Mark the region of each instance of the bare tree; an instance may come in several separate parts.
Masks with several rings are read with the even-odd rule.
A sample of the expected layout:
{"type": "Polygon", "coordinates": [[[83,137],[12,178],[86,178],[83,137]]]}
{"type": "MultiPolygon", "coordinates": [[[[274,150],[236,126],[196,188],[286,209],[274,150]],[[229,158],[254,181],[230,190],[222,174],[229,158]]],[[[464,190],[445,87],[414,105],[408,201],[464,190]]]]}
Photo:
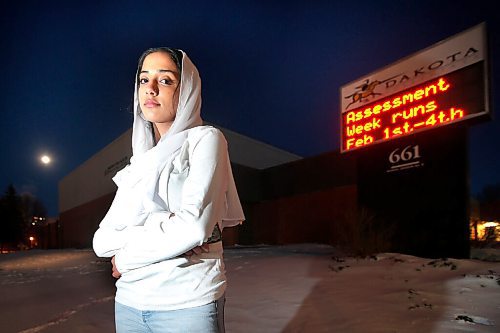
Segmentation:
{"type": "Polygon", "coordinates": [[[18,245],[23,243],[23,226],[24,222],[20,196],[17,193],[13,185],[11,183],[7,188],[4,195],[0,199],[0,250],[4,251],[4,248],[15,249],[19,246],[18,245]]]}

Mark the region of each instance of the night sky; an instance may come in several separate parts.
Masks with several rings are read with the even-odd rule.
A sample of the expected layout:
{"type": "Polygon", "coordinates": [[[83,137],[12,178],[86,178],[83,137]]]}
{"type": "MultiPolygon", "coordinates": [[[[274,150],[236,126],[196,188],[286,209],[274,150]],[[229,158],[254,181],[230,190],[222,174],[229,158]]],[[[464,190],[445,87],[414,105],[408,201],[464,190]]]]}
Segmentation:
{"type": "MultiPolygon", "coordinates": [[[[500,55],[500,17],[491,1],[132,1],[78,1],[3,1],[0,7],[0,62],[3,66],[3,78],[0,82],[2,119],[0,127],[1,152],[0,189],[2,194],[11,182],[20,193],[30,192],[42,200],[52,217],[58,214],[57,185],[61,179],[129,128],[132,123],[131,105],[137,58],[147,47],[170,46],[185,50],[201,72],[203,87],[202,115],[205,120],[304,157],[312,156],[339,149],[339,87],[482,22],[486,22],[489,35],[493,108],[500,103],[495,83],[500,81],[497,59],[500,55]],[[43,152],[54,158],[52,165],[44,166],[38,161],[43,152]]],[[[478,194],[485,186],[500,183],[499,122],[495,120],[470,127],[470,170],[471,194],[478,194]]]]}

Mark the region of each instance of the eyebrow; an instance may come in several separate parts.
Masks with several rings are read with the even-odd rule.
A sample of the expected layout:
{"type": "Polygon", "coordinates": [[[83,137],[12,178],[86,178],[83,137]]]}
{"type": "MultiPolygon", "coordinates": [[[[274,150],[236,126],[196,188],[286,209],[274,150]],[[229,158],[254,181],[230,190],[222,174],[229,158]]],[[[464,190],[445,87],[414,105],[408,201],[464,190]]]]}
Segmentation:
{"type": "Polygon", "coordinates": [[[155,72],[160,73],[169,72],[175,74],[177,74],[178,76],[179,73],[175,71],[166,69],[157,69],[159,70],[146,71],[144,70],[140,72],[140,74],[145,73],[149,73],[147,74],[155,72]]]}

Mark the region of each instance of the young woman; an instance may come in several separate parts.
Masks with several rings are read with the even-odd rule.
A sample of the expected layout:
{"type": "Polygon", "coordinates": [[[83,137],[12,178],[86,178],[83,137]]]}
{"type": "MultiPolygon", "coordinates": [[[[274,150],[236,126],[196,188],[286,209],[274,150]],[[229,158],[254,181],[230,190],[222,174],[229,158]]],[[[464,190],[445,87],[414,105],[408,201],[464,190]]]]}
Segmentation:
{"type": "Polygon", "coordinates": [[[129,165],[117,173],[113,179],[118,187],[113,203],[94,235],[93,246],[98,257],[112,257],[113,275],[116,279],[115,318],[117,332],[224,332],[224,295],[226,286],[221,235],[222,228],[242,223],[244,217],[234,182],[225,139],[220,131],[210,126],[203,126],[200,115],[201,101],[201,81],[197,70],[184,51],[168,48],[148,49],[139,59],[134,96],[134,119],[132,139],[133,155],[129,165]]]}

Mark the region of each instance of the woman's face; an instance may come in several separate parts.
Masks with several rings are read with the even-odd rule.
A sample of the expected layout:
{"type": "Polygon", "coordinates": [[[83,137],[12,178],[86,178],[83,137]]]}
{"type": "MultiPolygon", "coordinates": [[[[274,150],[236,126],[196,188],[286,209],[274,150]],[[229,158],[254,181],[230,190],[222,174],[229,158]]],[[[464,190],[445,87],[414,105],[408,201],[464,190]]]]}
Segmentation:
{"type": "Polygon", "coordinates": [[[179,97],[179,90],[177,89],[180,79],[180,74],[174,62],[171,58],[169,54],[162,52],[155,52],[148,55],[144,60],[139,76],[139,88],[138,92],[140,107],[146,119],[156,125],[160,135],[164,135],[168,130],[172,124],[175,118],[179,97]]]}

